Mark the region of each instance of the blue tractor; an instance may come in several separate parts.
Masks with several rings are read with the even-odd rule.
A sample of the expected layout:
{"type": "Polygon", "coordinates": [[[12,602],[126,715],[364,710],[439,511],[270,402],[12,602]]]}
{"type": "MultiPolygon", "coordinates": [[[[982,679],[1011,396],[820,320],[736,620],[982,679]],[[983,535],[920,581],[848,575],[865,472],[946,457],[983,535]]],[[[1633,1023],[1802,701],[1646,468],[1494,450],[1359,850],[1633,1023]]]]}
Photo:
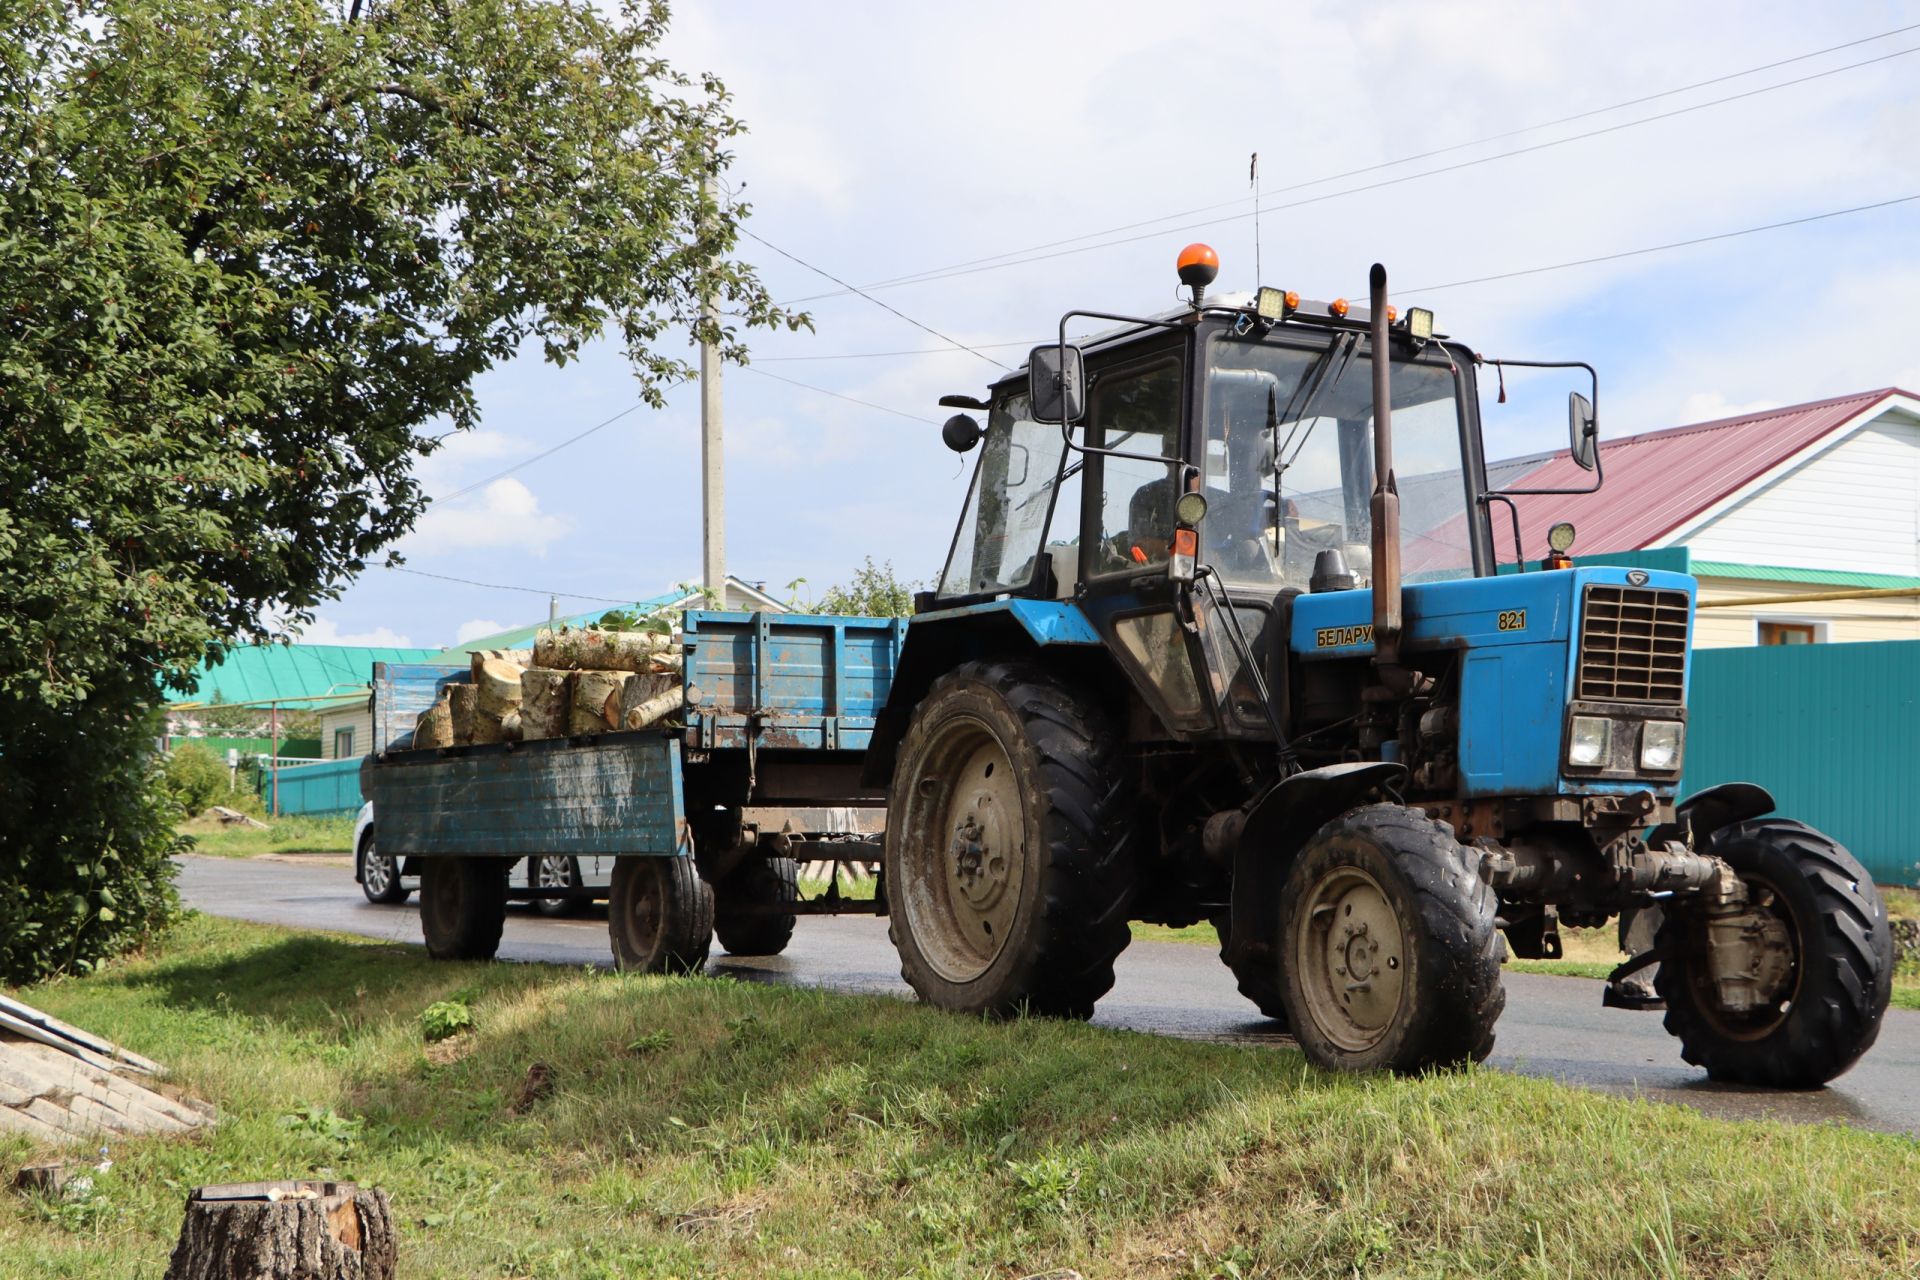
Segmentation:
{"type": "MultiPolygon", "coordinates": [[[[1496,554],[1494,511],[1512,500],[1487,484],[1472,350],[1435,332],[1430,311],[1388,309],[1384,268],[1373,267],[1369,308],[1264,287],[1249,299],[1206,299],[1218,262],[1196,245],[1179,262],[1192,304],[1153,318],[1070,311],[1052,342],[982,399],[954,395],[943,435],[951,448],[981,453],[939,583],[921,597],[866,762],[868,784],[887,790],[884,890],[905,979],[930,1004],[975,1012],[1089,1016],[1138,920],[1177,926],[1211,920],[1242,992],[1323,1067],[1415,1071],[1485,1058],[1503,1005],[1503,958],[1558,956],[1560,928],[1632,919],[1636,954],[1608,982],[1608,1003],[1663,1009],[1685,1058],[1721,1080],[1811,1088],[1843,1072],[1873,1043],[1891,994],[1892,946],[1886,907],[1861,865],[1832,838],[1778,815],[1760,786],[1720,786],[1680,801],[1695,581],[1679,573],[1571,565],[1571,526],[1557,526],[1539,566],[1496,554]],[[1106,327],[1077,345],[1067,333],[1106,327]]],[[[1595,387],[1570,397],[1571,448],[1599,485],[1595,387]]]]}

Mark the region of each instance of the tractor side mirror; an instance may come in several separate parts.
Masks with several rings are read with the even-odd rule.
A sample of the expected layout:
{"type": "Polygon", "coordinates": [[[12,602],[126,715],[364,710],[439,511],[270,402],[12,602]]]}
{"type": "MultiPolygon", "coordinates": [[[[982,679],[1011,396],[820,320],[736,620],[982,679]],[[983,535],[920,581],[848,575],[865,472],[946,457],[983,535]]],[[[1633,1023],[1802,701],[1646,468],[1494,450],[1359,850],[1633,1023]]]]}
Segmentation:
{"type": "Polygon", "coordinates": [[[1073,424],[1081,418],[1083,410],[1085,375],[1082,351],[1077,347],[1056,344],[1033,348],[1029,360],[1030,415],[1035,422],[1073,424]]]}
{"type": "Polygon", "coordinates": [[[1597,459],[1597,427],[1592,402],[1580,392],[1571,392],[1569,398],[1569,422],[1571,457],[1583,470],[1595,470],[1597,459]]]}

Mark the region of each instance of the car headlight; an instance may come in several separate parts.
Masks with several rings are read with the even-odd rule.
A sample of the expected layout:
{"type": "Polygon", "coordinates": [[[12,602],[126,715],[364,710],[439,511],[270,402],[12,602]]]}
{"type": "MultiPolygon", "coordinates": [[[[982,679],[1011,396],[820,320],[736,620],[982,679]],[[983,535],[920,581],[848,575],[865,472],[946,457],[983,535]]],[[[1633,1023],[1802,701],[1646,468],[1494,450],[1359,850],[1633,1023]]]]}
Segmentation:
{"type": "Polygon", "coordinates": [[[1581,767],[1592,767],[1604,765],[1610,757],[1612,722],[1605,718],[1576,716],[1572,719],[1567,758],[1570,765],[1581,767]]]}
{"type": "Polygon", "coordinates": [[[1684,724],[1680,722],[1650,721],[1643,726],[1640,751],[1640,768],[1651,771],[1672,771],[1679,766],[1684,738],[1684,724]]]}

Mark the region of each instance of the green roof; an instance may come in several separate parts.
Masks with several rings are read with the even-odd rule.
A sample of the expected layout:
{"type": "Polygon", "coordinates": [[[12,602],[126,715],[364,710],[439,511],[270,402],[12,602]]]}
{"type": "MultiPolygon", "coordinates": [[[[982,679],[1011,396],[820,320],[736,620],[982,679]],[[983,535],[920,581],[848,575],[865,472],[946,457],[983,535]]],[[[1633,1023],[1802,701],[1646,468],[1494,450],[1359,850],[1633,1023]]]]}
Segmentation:
{"type": "Polygon", "coordinates": [[[168,703],[252,703],[315,701],[333,695],[366,691],[374,662],[422,662],[439,651],[427,648],[295,644],[247,646],[231,649],[219,665],[202,664],[192,693],[168,693],[168,703]]]}
{"type": "Polygon", "coordinates": [[[1690,571],[1697,577],[1707,577],[1868,589],[1920,588],[1920,576],[1916,576],[1705,561],[1695,560],[1690,571]]]}

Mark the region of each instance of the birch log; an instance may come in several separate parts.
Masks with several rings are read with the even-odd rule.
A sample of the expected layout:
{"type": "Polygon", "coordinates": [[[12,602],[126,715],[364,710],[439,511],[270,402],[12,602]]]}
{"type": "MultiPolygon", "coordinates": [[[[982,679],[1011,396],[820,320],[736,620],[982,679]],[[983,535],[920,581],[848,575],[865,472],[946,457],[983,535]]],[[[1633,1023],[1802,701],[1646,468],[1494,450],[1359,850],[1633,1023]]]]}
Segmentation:
{"type": "Polygon", "coordinates": [[[466,745],[474,741],[474,732],[476,716],[476,687],[470,683],[448,685],[446,691],[448,700],[452,741],[456,745],[466,745]]]}
{"type": "Polygon", "coordinates": [[[473,686],[476,691],[476,710],[498,720],[520,704],[523,667],[505,659],[485,658],[476,653],[471,664],[473,686]]]}
{"type": "Polygon", "coordinates": [[[522,698],[519,710],[522,737],[527,740],[562,737],[568,734],[569,690],[567,672],[540,668],[529,668],[521,680],[522,698]]]}
{"type": "Polygon", "coordinates": [[[573,734],[598,734],[620,728],[623,722],[624,690],[635,677],[632,672],[609,670],[583,670],[571,674],[569,728],[573,734]]]}
{"type": "Polygon", "coordinates": [[[626,715],[626,728],[639,729],[653,726],[685,705],[685,688],[676,683],[669,689],[630,709],[626,715]]]}
{"type": "Polygon", "coordinates": [[[533,665],[532,651],[516,649],[482,649],[468,651],[476,664],[482,661],[502,661],[514,666],[523,668],[533,665]]]}
{"type": "MultiPolygon", "coordinates": [[[[472,716],[469,741],[474,745],[483,745],[499,743],[505,740],[502,721],[476,709],[472,716]]],[[[517,708],[512,714],[517,717],[517,708]]]]}
{"type": "Polygon", "coordinates": [[[630,632],[563,629],[559,631],[542,631],[537,634],[534,651],[535,666],[547,668],[583,670],[591,669],[643,672],[651,670],[654,656],[674,646],[670,635],[647,632],[630,632]]]}
{"type": "Polygon", "coordinates": [[[670,674],[636,674],[626,684],[616,723],[622,727],[637,727],[628,725],[630,713],[648,702],[673,688],[678,682],[678,676],[670,674]]]}
{"type": "Polygon", "coordinates": [[[427,749],[451,746],[453,741],[451,709],[447,690],[443,689],[440,698],[417,718],[413,742],[414,749],[427,749]]]}
{"type": "Polygon", "coordinates": [[[522,740],[522,718],[520,709],[517,708],[504,716],[499,725],[499,741],[508,742],[517,742],[522,740]]]}

